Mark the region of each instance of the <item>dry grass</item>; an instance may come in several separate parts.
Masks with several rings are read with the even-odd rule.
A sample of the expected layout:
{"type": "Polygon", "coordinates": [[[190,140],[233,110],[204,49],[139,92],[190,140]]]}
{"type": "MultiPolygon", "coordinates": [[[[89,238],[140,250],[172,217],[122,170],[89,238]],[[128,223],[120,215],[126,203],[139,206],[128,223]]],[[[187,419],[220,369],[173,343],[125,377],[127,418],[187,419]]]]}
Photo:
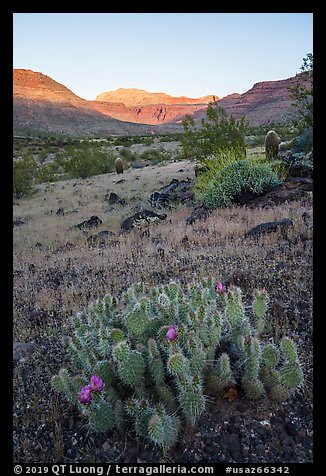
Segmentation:
{"type": "MultiPolygon", "coordinates": [[[[56,462],[69,459],[68,449],[75,444],[65,434],[65,427],[84,424],[69,406],[55,395],[50,388],[50,379],[66,361],[61,345],[61,336],[69,331],[67,316],[76,312],[92,300],[109,292],[117,296],[136,280],[151,286],[177,278],[187,283],[192,277],[212,275],[223,282],[235,282],[250,297],[255,287],[266,287],[271,296],[271,331],[276,340],[286,334],[291,334],[300,347],[307,377],[306,392],[311,392],[312,353],[311,349],[312,277],[312,231],[303,217],[305,213],[312,214],[311,205],[296,201],[268,209],[229,208],[214,210],[207,220],[188,227],[184,219],[191,214],[191,208],[179,208],[168,212],[167,220],[150,226],[146,234],[141,228],[122,235],[118,234],[120,221],[131,213],[136,205],[148,205],[147,198],[150,193],[175,178],[193,177],[193,163],[174,163],[167,165],[130,170],[122,175],[110,174],[85,180],[59,182],[49,187],[43,185],[35,197],[21,201],[14,208],[14,218],[26,219],[26,224],[14,230],[14,341],[35,342],[36,350],[26,361],[16,363],[14,370],[14,420],[15,424],[14,443],[15,459],[20,462],[56,462]],[[286,237],[277,232],[256,239],[243,237],[249,229],[263,222],[284,218],[292,218],[294,225],[286,237]],[[113,230],[119,243],[100,248],[90,249],[85,238],[103,229],[113,230]],[[96,231],[67,230],[73,225],[91,217],[97,214],[104,222],[96,231]],[[112,190],[130,202],[127,207],[108,205],[103,196],[112,190]],[[63,218],[54,213],[62,206],[67,213],[63,218]],[[122,178],[127,181],[121,184],[113,183],[122,178]],[[72,414],[75,419],[72,424],[68,421],[72,414]]],[[[84,447],[88,437],[85,432],[84,447]]]]}

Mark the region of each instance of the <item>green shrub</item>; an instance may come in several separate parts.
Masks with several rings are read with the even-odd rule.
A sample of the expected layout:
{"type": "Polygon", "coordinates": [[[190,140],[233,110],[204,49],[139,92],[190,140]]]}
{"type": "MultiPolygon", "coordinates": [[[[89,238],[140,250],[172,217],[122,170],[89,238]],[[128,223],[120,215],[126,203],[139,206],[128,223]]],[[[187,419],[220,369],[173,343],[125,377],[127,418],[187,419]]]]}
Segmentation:
{"type": "Polygon", "coordinates": [[[142,160],[149,161],[154,165],[163,161],[171,159],[172,155],[169,151],[167,151],[162,148],[157,149],[151,148],[147,150],[146,150],[139,155],[142,160]]]}
{"type": "Polygon", "coordinates": [[[313,168],[313,162],[309,156],[306,152],[300,152],[296,153],[292,153],[291,156],[291,163],[297,165],[302,165],[310,167],[312,170],[313,168]]]}
{"type": "Polygon", "coordinates": [[[75,151],[72,157],[66,160],[62,164],[65,172],[69,173],[71,177],[77,177],[85,178],[93,175],[97,175],[106,173],[110,172],[114,170],[115,157],[89,147],[75,151]]]}
{"type": "Polygon", "coordinates": [[[159,136],[159,138],[160,142],[164,142],[179,141],[182,139],[183,135],[182,133],[173,133],[175,134],[171,134],[164,136],[159,136]]]}
{"type": "Polygon", "coordinates": [[[295,153],[306,153],[310,151],[313,147],[313,130],[311,126],[304,131],[297,137],[293,140],[292,152],[295,153]]]}
{"type": "MultiPolygon", "coordinates": [[[[248,159],[245,153],[241,147],[234,146],[230,147],[226,147],[219,147],[215,152],[208,156],[204,158],[200,161],[202,170],[206,172],[208,177],[209,176],[211,177],[223,169],[229,164],[237,161],[241,159],[248,159]]],[[[208,180],[206,176],[205,181],[208,180]]]]}
{"type": "Polygon", "coordinates": [[[64,170],[72,177],[78,177],[85,178],[90,176],[94,174],[95,172],[94,162],[92,160],[88,152],[78,152],[72,157],[65,161],[64,166],[64,170]]]}
{"type": "Polygon", "coordinates": [[[247,125],[246,130],[246,141],[250,147],[254,147],[261,146],[265,147],[265,140],[267,132],[271,130],[277,131],[278,134],[282,141],[289,141],[294,138],[296,133],[292,123],[278,123],[272,122],[267,124],[258,126],[247,125]]]}
{"type": "Polygon", "coordinates": [[[120,146],[129,147],[133,144],[140,144],[149,145],[153,143],[154,141],[154,137],[150,136],[121,136],[121,137],[114,139],[112,143],[115,146],[120,146]]]}
{"type": "Polygon", "coordinates": [[[71,317],[73,335],[66,337],[65,344],[71,360],[70,369],[62,369],[52,379],[53,387],[59,391],[87,417],[90,425],[94,430],[104,431],[130,423],[138,435],[145,437],[166,451],[175,443],[181,424],[195,425],[201,415],[205,412],[207,391],[223,396],[225,392],[235,384],[241,385],[244,393],[249,398],[256,399],[268,394],[277,399],[288,399],[296,388],[302,384],[303,376],[294,342],[287,338],[283,339],[278,347],[261,339],[260,335],[264,331],[269,298],[265,290],[254,292],[253,305],[249,307],[244,304],[240,288],[232,287],[228,290],[220,283],[217,287],[214,278],[189,283],[184,289],[178,281],[148,289],[141,283],[135,284],[124,293],[119,300],[108,295],[92,304],[86,310],[71,317]]]}
{"type": "Polygon", "coordinates": [[[31,157],[26,157],[13,163],[13,193],[16,198],[21,198],[30,195],[33,191],[34,184],[35,180],[35,176],[37,173],[37,164],[35,160],[31,157]]]}
{"type": "Polygon", "coordinates": [[[137,159],[137,155],[132,152],[132,151],[125,147],[123,147],[123,148],[119,150],[119,155],[128,162],[132,162],[136,160],[137,159]]]}
{"type": "Polygon", "coordinates": [[[198,198],[204,201],[205,205],[209,208],[224,207],[230,206],[239,195],[243,192],[251,192],[257,196],[274,188],[280,184],[281,180],[277,174],[273,169],[273,164],[266,162],[260,158],[254,158],[246,159],[242,158],[238,159],[236,153],[229,151],[229,153],[219,154],[213,160],[205,162],[206,171],[197,177],[195,185],[195,193],[198,198]]]}
{"type": "Polygon", "coordinates": [[[62,172],[61,168],[59,164],[55,159],[53,162],[46,164],[41,164],[38,168],[37,177],[36,175],[35,182],[37,183],[54,182],[62,179],[62,172]]]}
{"type": "Polygon", "coordinates": [[[224,109],[215,104],[210,103],[206,112],[207,119],[202,119],[200,128],[197,128],[192,117],[188,116],[183,120],[184,134],[181,141],[184,158],[194,158],[200,162],[204,160],[209,156],[221,148],[228,148],[232,147],[241,148],[245,153],[245,135],[246,125],[244,117],[237,120],[232,116],[228,117],[224,109]]]}
{"type": "Polygon", "coordinates": [[[288,88],[293,102],[292,104],[295,108],[298,115],[297,119],[293,120],[293,124],[300,134],[304,132],[305,130],[313,128],[313,53],[308,53],[304,59],[303,57],[303,63],[300,69],[300,73],[296,73],[297,83],[295,86],[288,88]]]}

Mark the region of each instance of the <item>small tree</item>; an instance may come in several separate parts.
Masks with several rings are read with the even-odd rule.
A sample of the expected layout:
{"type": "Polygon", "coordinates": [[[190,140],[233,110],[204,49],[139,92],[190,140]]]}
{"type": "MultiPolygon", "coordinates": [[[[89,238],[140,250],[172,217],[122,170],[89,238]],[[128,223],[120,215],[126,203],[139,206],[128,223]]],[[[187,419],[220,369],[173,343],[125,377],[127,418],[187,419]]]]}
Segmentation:
{"type": "Polygon", "coordinates": [[[16,198],[21,198],[28,195],[32,193],[34,184],[35,177],[37,172],[37,165],[35,160],[31,157],[26,157],[13,163],[13,193],[16,198]]]}
{"type": "Polygon", "coordinates": [[[73,157],[63,162],[63,169],[73,177],[77,177],[86,178],[90,176],[96,175],[103,174],[110,172],[114,169],[114,157],[103,152],[94,150],[91,148],[87,148],[84,150],[79,150],[74,153],[73,157]]]}
{"type": "Polygon", "coordinates": [[[292,105],[297,109],[299,118],[293,122],[299,133],[300,134],[306,130],[313,127],[313,54],[309,52],[303,60],[303,64],[300,69],[301,72],[297,73],[296,76],[299,80],[297,84],[289,89],[293,101],[292,105]]]}
{"type": "Polygon", "coordinates": [[[184,133],[182,141],[183,156],[192,157],[202,162],[208,156],[214,153],[217,149],[230,147],[234,148],[241,149],[245,152],[245,144],[244,135],[247,125],[244,116],[239,119],[235,119],[232,115],[229,118],[226,111],[216,103],[209,103],[206,113],[207,120],[202,119],[201,124],[202,128],[196,128],[193,118],[187,115],[183,121],[184,133]]]}

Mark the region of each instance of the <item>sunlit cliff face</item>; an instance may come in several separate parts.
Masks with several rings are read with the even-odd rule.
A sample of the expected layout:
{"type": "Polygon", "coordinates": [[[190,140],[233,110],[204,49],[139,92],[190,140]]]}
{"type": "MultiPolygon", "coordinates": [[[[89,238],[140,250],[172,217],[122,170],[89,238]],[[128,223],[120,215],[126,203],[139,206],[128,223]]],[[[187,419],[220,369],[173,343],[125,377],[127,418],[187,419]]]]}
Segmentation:
{"type": "Polygon", "coordinates": [[[222,98],[212,95],[195,98],[189,98],[184,96],[174,97],[162,92],[151,93],[141,89],[121,89],[101,93],[92,101],[81,98],[63,85],[42,73],[23,69],[15,69],[13,73],[14,108],[14,126],[43,130],[76,134],[139,134],[153,132],[153,126],[159,126],[161,133],[183,131],[182,122],[186,114],[192,116],[197,124],[202,118],[206,119],[206,111],[208,103],[214,100],[230,114],[237,118],[244,116],[254,126],[273,122],[277,123],[293,119],[295,112],[289,90],[297,81],[296,77],[275,81],[266,81],[258,83],[242,95],[235,93],[222,98]]]}

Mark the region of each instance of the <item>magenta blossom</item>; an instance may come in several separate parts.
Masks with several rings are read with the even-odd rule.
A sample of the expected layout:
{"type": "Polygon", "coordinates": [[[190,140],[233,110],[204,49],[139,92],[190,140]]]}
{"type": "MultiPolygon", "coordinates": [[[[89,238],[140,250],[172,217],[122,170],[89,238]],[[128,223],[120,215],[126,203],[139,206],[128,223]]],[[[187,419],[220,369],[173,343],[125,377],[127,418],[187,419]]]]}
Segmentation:
{"type": "Polygon", "coordinates": [[[169,325],[169,329],[167,333],[166,334],[167,339],[170,340],[174,340],[176,339],[178,335],[174,325],[169,325]]]}
{"type": "Polygon", "coordinates": [[[218,282],[216,287],[216,291],[221,294],[222,294],[226,291],[226,287],[220,282],[218,282]]]}
{"type": "Polygon", "coordinates": [[[89,404],[92,398],[92,389],[88,386],[83,386],[79,395],[79,399],[81,403],[85,405],[89,404]]]}
{"type": "Polygon", "coordinates": [[[90,380],[89,388],[93,391],[95,392],[99,392],[104,388],[104,384],[102,380],[99,376],[95,375],[93,375],[90,380]]]}

